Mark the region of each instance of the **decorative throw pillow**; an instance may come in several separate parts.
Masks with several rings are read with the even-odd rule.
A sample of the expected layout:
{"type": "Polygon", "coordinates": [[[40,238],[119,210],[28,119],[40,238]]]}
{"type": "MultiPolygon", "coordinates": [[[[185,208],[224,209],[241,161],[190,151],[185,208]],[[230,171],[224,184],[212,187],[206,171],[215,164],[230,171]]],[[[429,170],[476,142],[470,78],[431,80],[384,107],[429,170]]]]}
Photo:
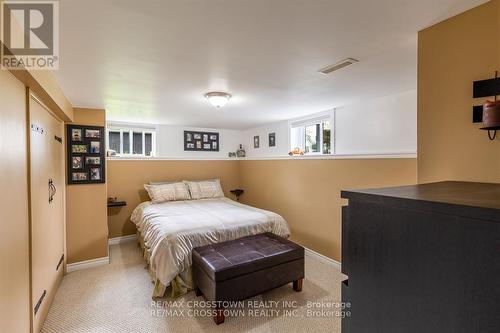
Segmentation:
{"type": "Polygon", "coordinates": [[[224,194],[220,184],[220,179],[213,179],[215,180],[193,181],[185,181],[189,188],[191,195],[192,199],[196,199],[215,198],[224,197],[224,194]]]}
{"type": "Polygon", "coordinates": [[[147,191],[153,203],[158,203],[170,201],[189,200],[191,199],[190,193],[188,188],[185,183],[181,182],[175,182],[177,183],[160,184],[156,185],[152,185],[144,184],[144,187],[147,191]]]}

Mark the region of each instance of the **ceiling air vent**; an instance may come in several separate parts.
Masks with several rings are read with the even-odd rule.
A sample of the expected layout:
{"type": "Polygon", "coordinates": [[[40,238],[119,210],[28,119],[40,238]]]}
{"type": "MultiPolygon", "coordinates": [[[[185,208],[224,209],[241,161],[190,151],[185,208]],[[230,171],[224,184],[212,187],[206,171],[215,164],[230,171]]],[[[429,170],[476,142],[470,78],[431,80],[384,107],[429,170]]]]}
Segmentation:
{"type": "Polygon", "coordinates": [[[328,66],[319,70],[319,72],[326,75],[338,70],[356,63],[360,61],[359,60],[352,58],[347,58],[333,65],[328,66]]]}

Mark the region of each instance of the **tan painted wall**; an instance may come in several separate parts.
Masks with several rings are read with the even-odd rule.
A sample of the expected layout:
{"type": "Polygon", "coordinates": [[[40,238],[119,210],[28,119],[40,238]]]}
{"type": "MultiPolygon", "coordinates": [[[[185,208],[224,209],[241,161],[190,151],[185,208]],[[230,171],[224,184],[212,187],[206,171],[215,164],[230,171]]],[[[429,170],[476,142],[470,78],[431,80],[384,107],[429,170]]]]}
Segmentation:
{"type": "Polygon", "coordinates": [[[360,159],[340,160],[278,160],[240,161],[241,186],[246,191],[242,198],[242,202],[247,204],[279,213],[285,218],[291,227],[292,239],[313,250],[336,260],[341,261],[341,205],[346,202],[340,198],[340,191],[348,189],[382,187],[409,184],[416,184],[416,159],[360,159]]]}
{"type": "MultiPolygon", "coordinates": [[[[68,185],[66,192],[67,211],[66,226],[67,263],[73,263],[93,259],[100,258],[108,256],[108,247],[107,208],[106,204],[107,196],[107,188],[106,184],[90,184],[86,185],[68,185]]],[[[105,111],[98,109],[84,109],[74,108],[74,124],[85,125],[105,126],[105,111]]]]}
{"type": "Polygon", "coordinates": [[[55,79],[52,72],[43,70],[39,71],[16,70],[11,73],[16,76],[27,88],[28,86],[33,93],[58,117],[64,121],[71,121],[73,118],[73,108],[68,99],[64,95],[61,89],[55,79]]]}
{"type": "Polygon", "coordinates": [[[127,206],[119,208],[110,208],[108,220],[110,238],[133,234],[136,232],[135,226],[130,220],[130,216],[132,211],[140,202],[149,200],[147,193],[144,189],[143,184],[153,181],[195,180],[202,179],[220,178],[223,189],[226,196],[232,197],[230,190],[239,187],[239,174],[238,161],[219,161],[215,160],[209,161],[194,161],[140,160],[108,160],[108,190],[109,196],[116,196],[119,200],[123,200],[127,201],[127,206]]]}
{"type": "Polygon", "coordinates": [[[463,180],[493,182],[500,182],[500,136],[493,142],[489,141],[486,132],[478,129],[480,125],[472,124],[472,106],[480,104],[483,100],[472,98],[472,85],[474,80],[480,80],[494,77],[494,70],[500,70],[500,1],[494,0],[419,32],[418,63],[418,182],[428,182],[442,180],[463,180]]]}
{"type": "Polygon", "coordinates": [[[0,232],[0,330],[4,332],[30,332],[30,313],[29,246],[28,186],[28,166],[26,108],[26,87],[7,71],[0,71],[0,153],[1,157],[0,168],[0,183],[2,187],[0,194],[0,225],[2,232],[0,232]]]}

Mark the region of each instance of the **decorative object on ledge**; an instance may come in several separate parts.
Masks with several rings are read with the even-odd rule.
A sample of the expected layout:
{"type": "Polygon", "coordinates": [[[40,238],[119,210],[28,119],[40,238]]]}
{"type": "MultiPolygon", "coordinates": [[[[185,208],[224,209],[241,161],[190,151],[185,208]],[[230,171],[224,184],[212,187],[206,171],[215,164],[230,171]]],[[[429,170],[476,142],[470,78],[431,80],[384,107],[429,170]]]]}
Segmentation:
{"type": "Polygon", "coordinates": [[[288,153],[290,157],[291,156],[302,156],[304,155],[304,151],[303,151],[298,147],[296,147],[296,148],[288,153]]]}
{"type": "Polygon", "coordinates": [[[210,132],[194,131],[184,131],[184,151],[196,151],[219,152],[219,133],[210,132]]]}
{"type": "Polygon", "coordinates": [[[236,158],[237,157],[236,152],[229,152],[228,155],[229,158],[236,158]]]}
{"type": "Polygon", "coordinates": [[[240,143],[239,148],[236,153],[237,155],[237,157],[241,158],[246,156],[246,153],[242,146],[242,143],[241,145],[240,143]]]}
{"type": "Polygon", "coordinates": [[[68,185],[83,184],[105,183],[105,154],[104,127],[97,126],[67,125],[67,181],[68,185]]]}
{"type": "Polygon", "coordinates": [[[497,95],[500,95],[500,78],[498,78],[498,71],[495,71],[495,78],[481,81],[474,81],[473,86],[473,98],[491,97],[494,96],[494,101],[488,101],[482,106],[473,106],[473,122],[476,123],[482,122],[484,126],[479,129],[488,131],[488,136],[490,140],[494,140],[496,137],[496,131],[500,129],[500,103],[497,99],[497,95]]]}
{"type": "Polygon", "coordinates": [[[240,197],[244,192],[244,190],[242,189],[235,189],[230,191],[232,194],[236,196],[237,201],[241,200],[240,199],[240,197]]]}

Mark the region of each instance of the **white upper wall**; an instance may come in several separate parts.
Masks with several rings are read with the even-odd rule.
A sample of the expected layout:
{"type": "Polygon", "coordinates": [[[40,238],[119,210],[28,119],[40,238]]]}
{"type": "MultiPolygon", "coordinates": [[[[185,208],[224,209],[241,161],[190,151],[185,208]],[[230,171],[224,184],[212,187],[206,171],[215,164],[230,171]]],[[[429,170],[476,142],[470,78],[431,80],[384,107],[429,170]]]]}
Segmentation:
{"type": "Polygon", "coordinates": [[[215,129],[190,127],[180,126],[162,125],[157,127],[157,157],[164,158],[181,158],[212,159],[227,158],[229,152],[236,152],[241,142],[241,131],[235,130],[215,129]],[[219,132],[219,152],[210,152],[184,151],[184,130],[192,131],[219,132]]]}
{"type": "Polygon", "coordinates": [[[335,153],[340,155],[345,154],[383,154],[406,153],[416,153],[417,149],[417,94],[415,89],[404,93],[367,100],[361,103],[335,109],[335,153]]]}
{"type": "MultiPolygon", "coordinates": [[[[367,100],[361,103],[343,107],[321,114],[330,114],[333,122],[333,146],[335,155],[380,155],[403,154],[415,154],[417,149],[416,130],[417,108],[416,91],[412,90],[404,93],[367,100]]],[[[228,158],[228,152],[236,152],[241,143],[248,157],[253,158],[286,157],[292,148],[290,144],[290,123],[298,119],[292,119],[273,123],[260,127],[241,131],[211,128],[202,128],[171,125],[164,125],[156,126],[157,134],[157,158],[214,159],[228,158]],[[218,132],[220,136],[220,152],[184,152],[184,130],[218,132]],[[269,133],[275,133],[276,141],[276,147],[269,147],[269,133]],[[260,148],[254,148],[254,136],[260,136],[260,148]]]]}
{"type": "MultiPolygon", "coordinates": [[[[417,150],[417,98],[416,89],[400,94],[385,96],[348,106],[338,108],[331,112],[334,124],[333,130],[334,146],[335,155],[356,155],[415,154],[417,150]]],[[[261,127],[243,131],[243,141],[248,157],[275,157],[286,156],[292,148],[290,144],[289,125],[291,121],[284,121],[261,127]],[[277,147],[273,148],[268,147],[268,133],[276,132],[277,147]],[[260,136],[260,148],[253,149],[253,138],[256,134],[260,136]]]]}
{"type": "Polygon", "coordinates": [[[246,152],[246,157],[269,157],[286,156],[289,151],[290,142],[289,133],[289,121],[282,121],[276,123],[270,124],[262,127],[246,130],[241,133],[242,137],[243,146],[246,152]],[[269,133],[275,133],[276,147],[269,147],[269,133]],[[254,136],[259,136],[260,140],[260,148],[254,148],[254,136]]]}

